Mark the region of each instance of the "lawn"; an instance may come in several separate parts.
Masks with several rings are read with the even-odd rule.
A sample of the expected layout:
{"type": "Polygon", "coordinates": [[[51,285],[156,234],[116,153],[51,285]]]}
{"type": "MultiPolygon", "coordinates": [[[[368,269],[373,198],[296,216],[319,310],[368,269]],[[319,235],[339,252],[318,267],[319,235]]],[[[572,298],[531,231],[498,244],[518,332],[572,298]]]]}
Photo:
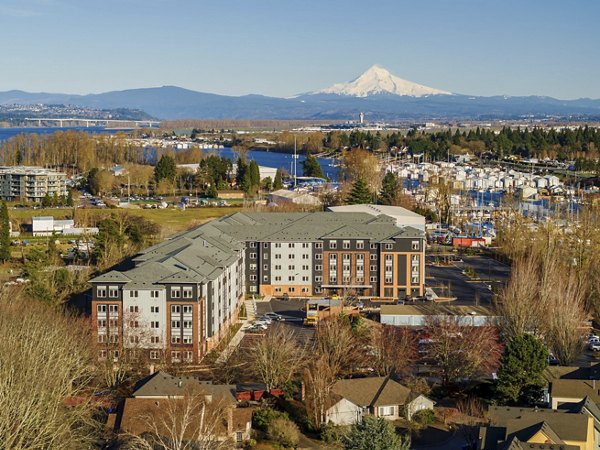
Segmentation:
{"type": "MultiPolygon", "coordinates": [[[[209,220],[240,211],[241,208],[233,207],[199,207],[182,210],[174,208],[160,209],[147,209],[129,208],[125,209],[95,208],[78,208],[77,214],[83,216],[87,215],[91,222],[95,222],[114,213],[120,214],[125,213],[135,217],[143,217],[157,223],[162,227],[163,235],[167,236],[205,222],[209,220]]],[[[73,215],[73,208],[42,208],[38,209],[26,208],[9,209],[9,216],[13,221],[30,224],[33,216],[52,216],[56,219],[70,219],[73,215]]]]}

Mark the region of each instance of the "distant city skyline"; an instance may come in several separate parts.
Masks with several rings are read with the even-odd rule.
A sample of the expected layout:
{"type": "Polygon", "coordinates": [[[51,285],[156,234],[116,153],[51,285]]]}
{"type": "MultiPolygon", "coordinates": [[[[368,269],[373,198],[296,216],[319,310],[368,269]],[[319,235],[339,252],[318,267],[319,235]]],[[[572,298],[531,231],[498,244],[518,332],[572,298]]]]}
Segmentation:
{"type": "Polygon", "coordinates": [[[600,98],[600,38],[597,31],[600,2],[570,2],[546,0],[488,2],[479,0],[366,1],[348,0],[108,0],[99,3],[71,0],[2,0],[0,7],[0,37],[3,43],[0,90],[83,94],[166,85],[174,85],[197,91],[229,95],[258,94],[285,97],[320,89],[355,78],[375,63],[404,79],[454,93],[488,96],[493,95],[545,95],[561,99],[600,98]]]}

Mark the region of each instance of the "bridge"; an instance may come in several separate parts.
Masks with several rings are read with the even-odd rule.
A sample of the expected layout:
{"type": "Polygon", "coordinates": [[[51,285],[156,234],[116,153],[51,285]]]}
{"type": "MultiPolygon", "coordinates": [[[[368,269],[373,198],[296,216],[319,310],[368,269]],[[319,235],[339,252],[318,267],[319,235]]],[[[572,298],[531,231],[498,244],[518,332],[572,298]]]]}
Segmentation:
{"type": "Polygon", "coordinates": [[[160,126],[160,121],[142,120],[112,119],[90,118],[92,119],[76,118],[46,118],[42,117],[40,118],[25,118],[24,121],[32,122],[36,122],[40,128],[43,124],[58,123],[58,127],[71,126],[79,126],[83,124],[87,127],[92,126],[103,126],[107,127],[110,125],[119,126],[130,126],[141,127],[148,126],[146,127],[160,126]]]}

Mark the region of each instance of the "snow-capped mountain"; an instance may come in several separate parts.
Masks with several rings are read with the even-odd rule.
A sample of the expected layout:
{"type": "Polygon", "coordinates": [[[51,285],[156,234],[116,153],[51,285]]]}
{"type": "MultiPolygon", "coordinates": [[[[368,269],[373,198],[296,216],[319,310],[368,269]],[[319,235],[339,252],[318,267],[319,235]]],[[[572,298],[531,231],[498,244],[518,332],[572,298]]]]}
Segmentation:
{"type": "Polygon", "coordinates": [[[328,88],[311,93],[314,94],[333,94],[357,97],[367,97],[371,95],[385,93],[400,96],[404,96],[421,97],[431,95],[451,95],[451,92],[440,90],[412,82],[393,75],[385,69],[377,65],[373,65],[357,78],[347,83],[338,83],[328,88]]]}

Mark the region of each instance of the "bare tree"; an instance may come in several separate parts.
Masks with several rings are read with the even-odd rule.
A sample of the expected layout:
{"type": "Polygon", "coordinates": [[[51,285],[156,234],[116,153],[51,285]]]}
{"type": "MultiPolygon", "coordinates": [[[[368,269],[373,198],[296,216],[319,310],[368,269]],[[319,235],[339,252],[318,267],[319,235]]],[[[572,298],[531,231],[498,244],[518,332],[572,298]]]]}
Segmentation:
{"type": "Polygon", "coordinates": [[[372,328],[371,332],[371,365],[380,376],[386,376],[394,373],[400,374],[415,361],[417,354],[417,341],[416,337],[411,330],[401,327],[386,325],[383,325],[372,328]]]}
{"type": "Polygon", "coordinates": [[[435,361],[439,369],[443,385],[488,374],[497,367],[501,353],[498,333],[496,327],[491,325],[476,326],[464,325],[460,316],[428,316],[426,320],[426,326],[431,339],[429,354],[435,361]]]}
{"type": "Polygon", "coordinates": [[[232,443],[229,433],[231,407],[223,400],[214,399],[203,390],[198,387],[188,391],[181,397],[172,397],[149,402],[145,412],[131,424],[131,428],[135,429],[135,434],[131,431],[124,436],[126,440],[125,448],[140,450],[153,450],[157,448],[165,450],[216,450],[232,448],[232,443]]]}
{"type": "Polygon", "coordinates": [[[95,408],[90,399],[93,391],[92,383],[94,368],[88,323],[22,296],[11,293],[0,297],[0,437],[1,447],[14,450],[39,450],[52,448],[71,449],[87,448],[102,427],[91,418],[95,408]]]}
{"type": "Polygon", "coordinates": [[[276,323],[255,346],[252,353],[252,366],[260,380],[268,387],[266,389],[281,388],[291,381],[296,374],[300,372],[302,365],[305,361],[304,355],[305,349],[299,345],[294,331],[288,327],[276,323]]]}
{"type": "Polygon", "coordinates": [[[459,430],[465,439],[470,450],[475,450],[478,448],[479,432],[479,428],[490,422],[486,417],[485,408],[480,400],[476,397],[469,397],[458,400],[457,407],[458,411],[461,415],[459,426],[459,430]]]}

